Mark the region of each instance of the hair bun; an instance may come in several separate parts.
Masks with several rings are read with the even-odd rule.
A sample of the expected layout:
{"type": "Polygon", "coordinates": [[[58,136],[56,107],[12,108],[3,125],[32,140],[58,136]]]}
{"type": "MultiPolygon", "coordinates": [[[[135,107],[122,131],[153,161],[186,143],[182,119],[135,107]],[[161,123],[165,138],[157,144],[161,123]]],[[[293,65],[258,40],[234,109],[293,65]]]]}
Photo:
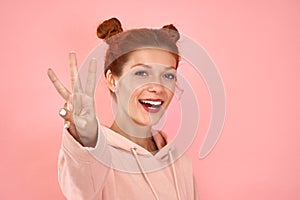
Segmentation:
{"type": "Polygon", "coordinates": [[[106,20],[99,25],[97,29],[97,36],[101,39],[102,39],[106,40],[112,36],[117,34],[123,31],[121,24],[121,22],[116,18],[113,18],[106,20]]]}
{"type": "Polygon", "coordinates": [[[177,29],[173,24],[168,24],[170,25],[166,25],[162,27],[163,30],[167,30],[168,34],[170,34],[172,40],[176,41],[175,42],[179,40],[180,39],[180,35],[178,30],[177,29]]]}

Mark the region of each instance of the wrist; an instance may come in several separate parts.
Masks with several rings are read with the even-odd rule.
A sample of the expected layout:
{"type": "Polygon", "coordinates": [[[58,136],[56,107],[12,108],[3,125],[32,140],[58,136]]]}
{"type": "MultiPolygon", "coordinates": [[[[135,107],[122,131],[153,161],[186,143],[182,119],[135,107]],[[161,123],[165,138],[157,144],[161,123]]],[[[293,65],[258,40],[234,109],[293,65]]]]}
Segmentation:
{"type": "Polygon", "coordinates": [[[88,134],[86,134],[84,135],[79,133],[79,137],[82,145],[86,147],[95,147],[97,143],[98,133],[98,127],[97,127],[93,130],[89,130],[88,134]]]}

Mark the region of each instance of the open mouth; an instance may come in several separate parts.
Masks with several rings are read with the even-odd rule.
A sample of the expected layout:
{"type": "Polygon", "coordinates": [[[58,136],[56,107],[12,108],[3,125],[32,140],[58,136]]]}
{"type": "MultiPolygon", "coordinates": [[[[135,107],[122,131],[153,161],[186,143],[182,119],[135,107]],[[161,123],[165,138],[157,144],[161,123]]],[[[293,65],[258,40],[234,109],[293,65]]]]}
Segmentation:
{"type": "Polygon", "coordinates": [[[146,99],[148,100],[139,100],[139,102],[147,112],[155,113],[159,111],[160,110],[162,105],[163,105],[164,101],[160,100],[152,100],[146,99]]]}

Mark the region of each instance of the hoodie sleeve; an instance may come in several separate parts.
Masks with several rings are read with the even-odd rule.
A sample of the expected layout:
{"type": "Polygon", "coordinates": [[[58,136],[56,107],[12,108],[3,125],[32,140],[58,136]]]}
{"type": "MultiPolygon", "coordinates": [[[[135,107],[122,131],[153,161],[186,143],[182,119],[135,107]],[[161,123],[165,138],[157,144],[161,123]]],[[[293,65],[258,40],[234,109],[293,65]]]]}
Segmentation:
{"type": "Polygon", "coordinates": [[[64,195],[67,199],[74,200],[87,200],[94,199],[98,196],[101,196],[102,188],[105,181],[106,176],[108,172],[109,168],[98,161],[95,158],[91,153],[91,151],[98,154],[97,157],[104,153],[105,147],[105,141],[104,137],[99,128],[98,135],[98,139],[95,148],[84,147],[73,138],[69,132],[65,129],[63,130],[62,145],[59,153],[58,166],[58,178],[59,184],[64,195]]]}

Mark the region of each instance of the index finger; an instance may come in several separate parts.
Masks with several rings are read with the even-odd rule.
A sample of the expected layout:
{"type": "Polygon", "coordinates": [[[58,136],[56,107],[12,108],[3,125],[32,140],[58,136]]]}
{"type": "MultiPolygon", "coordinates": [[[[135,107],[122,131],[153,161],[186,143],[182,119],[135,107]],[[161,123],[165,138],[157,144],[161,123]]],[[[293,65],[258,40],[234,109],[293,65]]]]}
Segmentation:
{"type": "Polygon", "coordinates": [[[70,91],[62,84],[54,72],[50,67],[48,70],[48,76],[52,82],[54,86],[60,95],[67,101],[69,100],[69,98],[71,95],[70,91]]]}

